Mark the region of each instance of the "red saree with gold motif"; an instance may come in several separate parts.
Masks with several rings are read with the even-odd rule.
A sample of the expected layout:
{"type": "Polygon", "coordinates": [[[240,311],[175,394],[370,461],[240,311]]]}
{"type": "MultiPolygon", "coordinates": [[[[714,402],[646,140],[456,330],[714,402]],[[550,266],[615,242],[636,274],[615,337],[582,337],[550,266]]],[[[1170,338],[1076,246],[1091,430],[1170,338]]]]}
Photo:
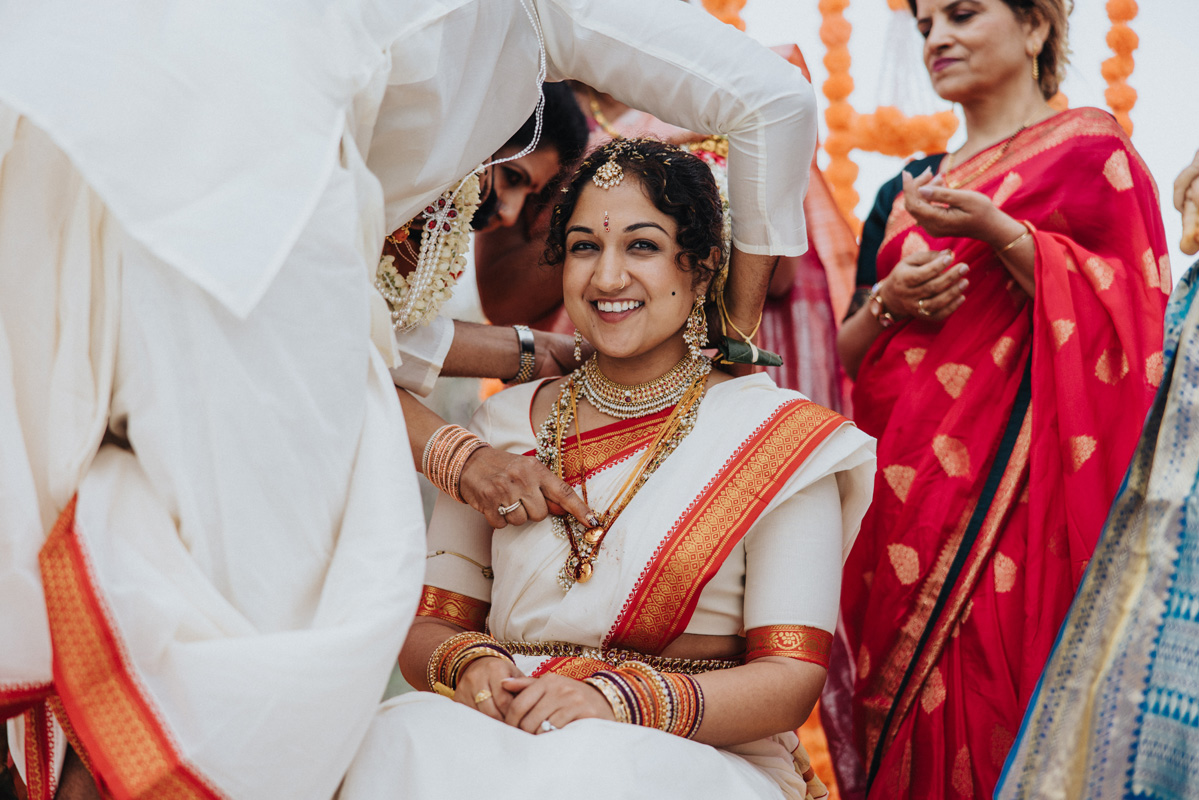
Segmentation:
{"type": "Polygon", "coordinates": [[[983,169],[995,151],[987,150],[953,170],[954,177],[1033,229],[1036,249],[1035,298],[1022,291],[989,247],[972,239],[931,238],[905,211],[901,194],[891,208],[877,262],[880,279],[912,251],[947,248],[970,266],[966,303],[943,323],[911,321],[882,332],[860,368],[853,401],[860,427],[879,438],[875,499],[846,567],[841,602],[849,652],[856,662],[853,705],[854,730],[871,798],[990,797],[1029,699],[1124,474],[1162,371],[1162,316],[1171,282],[1156,189],[1145,165],[1110,115],[1090,108],[1064,112],[1020,133],[1003,156],[983,169]]]}

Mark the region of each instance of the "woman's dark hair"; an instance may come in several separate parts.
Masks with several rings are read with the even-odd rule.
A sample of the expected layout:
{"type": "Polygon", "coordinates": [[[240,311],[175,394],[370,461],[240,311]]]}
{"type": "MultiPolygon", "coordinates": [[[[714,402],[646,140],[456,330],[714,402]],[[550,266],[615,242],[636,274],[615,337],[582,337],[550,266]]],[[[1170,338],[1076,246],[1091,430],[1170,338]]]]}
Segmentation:
{"type": "Polygon", "coordinates": [[[561,265],[565,260],[566,226],[573,214],[582,190],[591,183],[598,170],[611,163],[623,171],[623,181],[637,181],[655,207],[675,220],[677,226],[676,241],[680,248],[678,263],[681,269],[694,272],[693,285],[714,278],[727,255],[723,235],[723,210],[718,188],[710,168],[703,160],[675,146],[653,139],[614,139],[589,153],[563,187],[559,201],[553,211],[543,259],[548,265],[561,265]],[[714,249],[718,255],[710,259],[714,249]]]}
{"type": "MultiPolygon", "coordinates": [[[[1074,4],[1068,0],[1002,0],[1021,21],[1032,21],[1035,25],[1045,20],[1049,25],[1049,33],[1037,58],[1039,65],[1039,84],[1043,95],[1047,100],[1055,95],[1064,76],[1069,54],[1068,43],[1068,27],[1067,18],[1074,4]]],[[[916,15],[916,0],[908,0],[912,13],[916,15]]]]}
{"type": "MultiPolygon", "coordinates": [[[[557,151],[560,163],[565,166],[573,165],[585,151],[589,133],[586,117],[580,108],[573,92],[564,82],[543,83],[542,89],[545,100],[542,117],[542,129],[538,144],[538,150],[549,145],[557,151]]],[[[505,144],[504,148],[520,150],[527,146],[532,140],[536,125],[535,112],[505,144]]]]}

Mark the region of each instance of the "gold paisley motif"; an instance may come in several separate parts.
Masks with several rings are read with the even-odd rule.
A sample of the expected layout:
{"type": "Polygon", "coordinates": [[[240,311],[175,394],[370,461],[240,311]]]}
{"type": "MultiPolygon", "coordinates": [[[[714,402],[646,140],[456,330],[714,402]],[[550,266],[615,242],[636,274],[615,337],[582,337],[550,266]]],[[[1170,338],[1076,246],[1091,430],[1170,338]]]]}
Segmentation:
{"type": "Polygon", "coordinates": [[[859,650],[857,662],[858,678],[863,680],[869,675],[871,664],[869,653],[865,645],[862,645],[859,650]]]}
{"type": "Polygon", "coordinates": [[[946,363],[937,368],[935,373],[938,380],[949,395],[955,399],[960,397],[968,380],[972,373],[972,369],[966,365],[953,363],[946,363]]]}
{"type": "Polygon", "coordinates": [[[895,543],[888,546],[888,556],[891,564],[901,584],[910,585],[916,582],[920,576],[919,555],[915,549],[907,545],[895,543]]]}
{"type": "Polygon", "coordinates": [[[1101,258],[1092,256],[1086,260],[1084,267],[1084,272],[1093,284],[1101,291],[1109,289],[1114,279],[1115,271],[1111,264],[1101,258]]]}
{"type": "Polygon", "coordinates": [[[910,348],[904,351],[904,357],[910,369],[915,371],[925,357],[927,350],[924,348],[910,348]]]}
{"type": "Polygon", "coordinates": [[[1162,291],[1168,295],[1172,292],[1173,284],[1172,273],[1170,259],[1168,254],[1164,254],[1158,258],[1159,276],[1159,284],[1162,291]]]}
{"type": "Polygon", "coordinates": [[[1021,186],[1023,181],[1021,175],[1015,172],[1010,172],[1004,179],[994,195],[991,202],[998,208],[1002,206],[1021,186]]]}
{"type": "Polygon", "coordinates": [[[963,745],[959,750],[955,758],[951,781],[954,790],[964,797],[973,797],[973,783],[970,752],[967,746],[963,745]]]}
{"type": "Polygon", "coordinates": [[[1073,334],[1076,328],[1075,324],[1072,320],[1064,319],[1053,321],[1052,325],[1053,335],[1056,349],[1060,350],[1073,334]]]}
{"type": "Polygon", "coordinates": [[[1134,184],[1130,171],[1128,158],[1126,152],[1122,150],[1116,150],[1108,159],[1103,169],[1103,173],[1108,181],[1117,192],[1124,191],[1132,188],[1134,184]]]}
{"type": "Polygon", "coordinates": [[[970,459],[967,447],[960,441],[947,435],[942,434],[935,436],[932,445],[934,453],[945,472],[951,477],[967,477],[970,473],[970,459]]]}
{"type": "Polygon", "coordinates": [[[946,688],[942,674],[938,667],[934,667],[930,673],[921,694],[920,704],[925,712],[930,714],[934,711],[945,701],[947,694],[946,688]]]}
{"type": "Polygon", "coordinates": [[[901,247],[901,257],[905,258],[911,255],[928,251],[930,249],[926,240],[918,233],[914,231],[906,236],[901,247]]]}
{"type": "Polygon", "coordinates": [[[1147,357],[1145,367],[1146,377],[1151,386],[1159,387],[1164,377],[1164,368],[1163,351],[1158,351],[1147,357]]]}
{"type": "Polygon", "coordinates": [[[1153,253],[1152,249],[1146,249],[1142,255],[1142,264],[1145,280],[1149,287],[1156,288],[1161,288],[1161,281],[1160,272],[1157,261],[1153,253]]]}
{"type": "Polygon", "coordinates": [[[1064,255],[1067,271],[1076,273],[1080,272],[1077,262],[1071,253],[1067,252],[1064,255]]]}
{"type": "Polygon", "coordinates": [[[1015,587],[1018,569],[1016,562],[1005,554],[997,552],[993,560],[993,568],[995,587],[996,592],[1002,594],[1010,591],[1015,587]]]}
{"type": "Polygon", "coordinates": [[[1088,435],[1082,435],[1068,438],[1073,469],[1076,473],[1091,458],[1096,449],[1097,443],[1096,439],[1088,435]]]}
{"type": "Polygon", "coordinates": [[[1006,760],[1009,751],[1014,743],[1014,735],[1004,727],[999,725],[995,725],[992,732],[991,741],[991,750],[990,754],[992,765],[997,769],[1002,768],[1006,760]]]}
{"type": "Polygon", "coordinates": [[[916,468],[902,465],[891,465],[883,469],[885,479],[901,502],[906,502],[912,483],[916,474],[916,468]]]}
{"type": "Polygon", "coordinates": [[[1010,364],[1015,345],[1014,338],[1007,336],[1003,336],[998,339],[991,349],[991,356],[996,366],[1006,370],[1010,364]]]}
{"type": "Polygon", "coordinates": [[[1115,385],[1129,373],[1129,363],[1126,355],[1118,348],[1111,348],[1103,352],[1096,363],[1095,376],[1101,381],[1109,385],[1115,385]]]}

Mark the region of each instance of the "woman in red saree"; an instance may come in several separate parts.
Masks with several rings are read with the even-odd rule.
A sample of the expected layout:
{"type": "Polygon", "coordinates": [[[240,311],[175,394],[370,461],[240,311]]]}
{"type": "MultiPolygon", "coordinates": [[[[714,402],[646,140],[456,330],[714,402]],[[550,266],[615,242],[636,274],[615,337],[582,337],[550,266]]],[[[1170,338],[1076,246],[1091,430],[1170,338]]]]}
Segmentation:
{"type": "Polygon", "coordinates": [[[853,401],[860,426],[880,439],[875,497],[845,571],[842,599],[847,665],[853,672],[853,727],[868,798],[990,797],[1035,685],[1128,464],[1162,370],[1162,314],[1171,283],[1156,188],[1142,161],[1112,117],[1093,108],[1054,113],[1044,99],[1053,95],[1064,50],[1065,11],[1060,0],[918,0],[914,5],[930,73],[940,96],[962,103],[968,124],[968,140],[959,153],[917,161],[882,191],[863,240],[863,266],[877,252],[870,301],[848,320],[839,341],[844,362],[858,372],[853,401]]]}

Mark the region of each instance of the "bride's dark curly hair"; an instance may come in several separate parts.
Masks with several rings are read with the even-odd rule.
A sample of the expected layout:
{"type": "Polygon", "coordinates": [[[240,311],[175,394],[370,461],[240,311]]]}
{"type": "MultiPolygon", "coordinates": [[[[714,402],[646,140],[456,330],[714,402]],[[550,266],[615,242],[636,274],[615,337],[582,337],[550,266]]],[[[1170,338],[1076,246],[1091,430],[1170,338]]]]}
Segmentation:
{"type": "Polygon", "coordinates": [[[566,228],[584,187],[591,185],[596,172],[609,162],[621,167],[625,181],[636,180],[655,207],[675,220],[677,227],[676,241],[680,248],[677,258],[680,269],[693,272],[693,286],[714,277],[727,256],[723,236],[723,210],[718,188],[710,168],[703,160],[675,146],[650,138],[615,139],[593,150],[580,164],[563,188],[559,201],[553,210],[543,261],[550,266],[560,266],[565,260],[566,228]],[[714,248],[718,256],[711,259],[714,248]]]}

